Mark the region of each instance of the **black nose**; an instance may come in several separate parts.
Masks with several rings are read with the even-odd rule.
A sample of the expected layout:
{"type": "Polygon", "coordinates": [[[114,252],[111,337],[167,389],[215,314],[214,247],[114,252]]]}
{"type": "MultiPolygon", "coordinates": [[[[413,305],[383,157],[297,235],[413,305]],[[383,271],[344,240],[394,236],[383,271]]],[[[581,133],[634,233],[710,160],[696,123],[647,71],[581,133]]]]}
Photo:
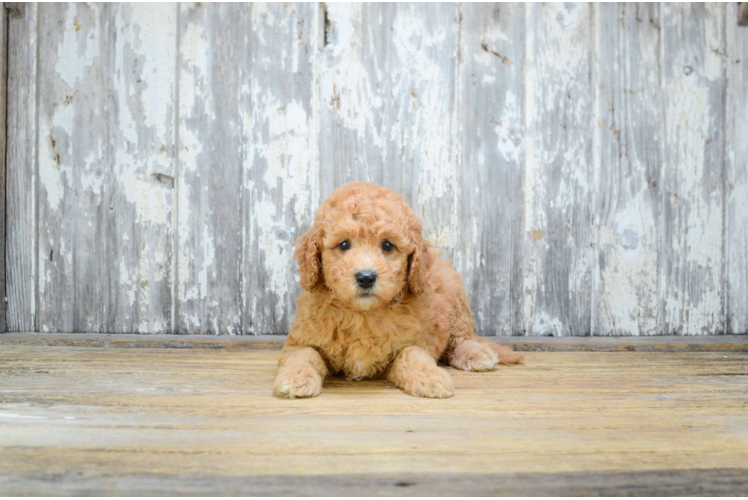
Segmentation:
{"type": "Polygon", "coordinates": [[[360,287],[364,289],[368,289],[372,287],[376,281],[377,277],[376,272],[372,271],[362,271],[355,274],[357,283],[360,287]]]}

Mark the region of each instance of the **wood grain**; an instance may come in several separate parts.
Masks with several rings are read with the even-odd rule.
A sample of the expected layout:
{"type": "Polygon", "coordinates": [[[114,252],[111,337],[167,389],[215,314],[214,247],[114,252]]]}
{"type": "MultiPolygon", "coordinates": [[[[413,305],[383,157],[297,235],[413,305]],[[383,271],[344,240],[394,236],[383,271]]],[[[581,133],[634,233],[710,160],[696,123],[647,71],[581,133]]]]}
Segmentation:
{"type": "Polygon", "coordinates": [[[724,6],[717,4],[663,4],[662,9],[662,27],[663,59],[662,74],[664,117],[662,192],[662,225],[660,289],[662,293],[662,333],[667,334],[717,334],[725,332],[723,275],[724,188],[723,184],[724,152],[724,6]]]}
{"type": "Polygon", "coordinates": [[[748,491],[747,469],[741,468],[639,471],[635,472],[608,471],[558,473],[475,474],[425,473],[336,474],[303,476],[281,475],[209,478],[180,475],[156,477],[147,474],[110,477],[47,473],[43,472],[24,475],[0,474],[0,490],[9,495],[21,496],[30,492],[42,492],[47,495],[61,495],[101,496],[124,492],[133,496],[158,496],[169,495],[192,496],[350,496],[365,495],[376,496],[544,496],[687,496],[692,495],[715,496],[744,496],[748,491]]]}
{"type": "Polygon", "coordinates": [[[591,207],[592,147],[590,128],[594,114],[594,83],[592,79],[592,53],[588,48],[592,35],[592,6],[588,4],[535,4],[526,8],[525,73],[525,197],[524,321],[528,335],[590,335],[592,276],[594,258],[591,207]]]}
{"type": "Polygon", "coordinates": [[[178,219],[176,301],[176,333],[236,333],[241,331],[242,309],[242,260],[243,256],[242,211],[245,203],[242,194],[244,172],[242,149],[248,127],[243,117],[244,107],[250,106],[244,94],[252,79],[247,66],[248,35],[246,26],[249,6],[241,4],[200,4],[179,5],[179,164],[177,184],[178,200],[178,219]]]}
{"type": "Polygon", "coordinates": [[[180,153],[178,227],[177,331],[183,333],[281,333],[289,330],[298,288],[291,247],[317,205],[313,100],[314,92],[313,56],[316,44],[318,11],[310,4],[257,5],[201,5],[181,6],[180,69],[180,153]]]}
{"type": "Polygon", "coordinates": [[[243,332],[254,334],[285,334],[290,327],[295,310],[295,300],[301,291],[293,250],[295,240],[307,230],[319,203],[318,100],[315,71],[320,31],[320,9],[314,4],[304,3],[253,4],[251,10],[250,48],[247,56],[251,72],[242,116],[246,123],[245,166],[242,207],[244,250],[242,293],[243,332]]]}
{"type": "Polygon", "coordinates": [[[9,13],[7,8],[0,6],[0,44],[0,301],[0,332],[6,332],[6,321],[7,305],[5,265],[6,257],[6,177],[7,113],[8,47],[8,19],[9,13]]]}
{"type": "Polygon", "coordinates": [[[725,301],[727,306],[726,319],[726,328],[728,333],[748,333],[748,206],[745,202],[748,198],[748,106],[748,36],[748,30],[738,27],[732,21],[735,17],[736,3],[727,3],[726,37],[727,47],[725,59],[727,70],[726,133],[725,211],[725,266],[726,294],[725,301]]]}
{"type": "Polygon", "coordinates": [[[111,151],[114,177],[111,181],[113,196],[106,235],[111,242],[110,259],[101,265],[109,268],[110,305],[107,332],[165,333],[173,331],[172,319],[173,247],[174,188],[176,173],[176,100],[177,12],[175,4],[123,4],[112,8],[112,28],[117,32],[112,65],[116,79],[111,85],[116,90],[113,106],[116,111],[110,114],[111,151]],[[119,269],[113,269],[111,262],[117,261],[119,269]]]}
{"type": "Polygon", "coordinates": [[[302,486],[313,477],[351,475],[382,481],[397,474],[397,481],[417,482],[434,475],[491,475],[506,480],[515,475],[561,474],[562,484],[538,481],[552,491],[563,491],[565,481],[583,480],[601,487],[591,476],[612,474],[612,484],[632,484],[637,475],[653,488],[681,483],[682,491],[694,494],[710,468],[714,473],[704,484],[721,485],[734,493],[745,487],[727,469],[745,469],[748,453],[746,403],[746,353],[527,353],[525,365],[486,373],[466,373],[449,369],[455,381],[456,395],[448,400],[428,400],[409,397],[385,381],[350,382],[330,378],[320,397],[309,400],[287,400],[271,397],[278,353],[269,351],[144,349],[2,346],[0,350],[0,371],[4,382],[0,400],[0,488],[34,495],[57,483],[61,492],[100,491],[123,494],[140,490],[165,491],[183,476],[196,491],[246,491],[249,477],[277,492],[277,476],[290,476],[290,483],[302,486]]]}
{"type": "Polygon", "coordinates": [[[13,41],[8,45],[8,70],[7,129],[13,132],[8,135],[6,157],[6,242],[7,329],[11,331],[33,331],[37,330],[36,317],[37,311],[36,300],[37,286],[36,282],[37,218],[36,209],[37,197],[36,139],[37,27],[37,4],[25,5],[24,17],[11,16],[8,23],[9,39],[13,41]]]}
{"type": "Polygon", "coordinates": [[[485,335],[522,335],[525,330],[523,318],[523,261],[525,201],[524,184],[524,129],[523,125],[524,79],[524,32],[525,6],[521,4],[461,4],[461,20],[458,110],[461,136],[462,168],[459,188],[458,223],[454,264],[462,274],[470,297],[477,331],[485,335]]]}
{"type": "Polygon", "coordinates": [[[38,136],[40,189],[39,204],[39,331],[170,332],[171,195],[174,166],[172,160],[175,33],[174,8],[168,6],[55,4],[40,7],[39,93],[40,97],[38,136]]]}
{"type": "Polygon", "coordinates": [[[659,83],[660,65],[660,7],[655,4],[598,4],[596,23],[598,55],[596,112],[597,162],[594,172],[595,198],[595,223],[597,260],[594,283],[594,335],[655,335],[660,333],[659,269],[661,156],[660,152],[662,112],[662,96],[659,83]]]}
{"type": "Polygon", "coordinates": [[[425,233],[463,273],[480,335],[701,335],[748,332],[748,213],[741,202],[747,195],[746,35],[735,23],[736,4],[535,4],[283,4],[238,5],[13,5],[9,21],[6,174],[6,326],[10,331],[242,334],[285,334],[293,319],[298,280],[292,255],[293,241],[308,228],[315,208],[338,184],[366,179],[398,190],[425,222],[425,233]]]}
{"type": "Polygon", "coordinates": [[[112,57],[108,36],[111,29],[111,7],[100,4],[56,4],[38,7],[39,38],[38,75],[39,108],[36,135],[38,155],[38,244],[37,255],[38,331],[106,331],[110,303],[109,270],[112,257],[111,241],[105,236],[109,210],[114,200],[110,182],[114,165],[106,161],[109,152],[108,93],[112,57]]]}
{"type": "Polygon", "coordinates": [[[457,124],[455,118],[455,93],[457,41],[459,24],[457,8],[451,4],[366,4],[358,5],[328,4],[325,17],[329,22],[324,38],[325,44],[320,59],[320,187],[323,200],[337,185],[356,180],[370,181],[399,191],[424,220],[426,236],[451,258],[455,248],[456,204],[455,199],[460,160],[457,155],[457,124]]]}

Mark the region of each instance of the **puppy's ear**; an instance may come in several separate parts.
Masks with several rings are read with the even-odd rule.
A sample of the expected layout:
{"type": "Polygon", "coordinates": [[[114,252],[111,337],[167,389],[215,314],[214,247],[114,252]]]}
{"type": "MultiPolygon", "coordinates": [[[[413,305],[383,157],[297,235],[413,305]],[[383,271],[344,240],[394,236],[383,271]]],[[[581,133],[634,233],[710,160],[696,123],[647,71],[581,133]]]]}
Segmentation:
{"type": "Polygon", "coordinates": [[[316,222],[309,230],[296,241],[295,257],[298,263],[301,280],[301,287],[310,292],[321,281],[322,277],[321,255],[322,237],[322,224],[316,222]]]}
{"type": "Polygon", "coordinates": [[[423,238],[420,233],[411,232],[411,238],[415,245],[414,251],[409,255],[408,264],[408,285],[411,292],[417,295],[422,294],[426,289],[429,278],[429,272],[434,260],[433,251],[431,244],[423,238]]]}

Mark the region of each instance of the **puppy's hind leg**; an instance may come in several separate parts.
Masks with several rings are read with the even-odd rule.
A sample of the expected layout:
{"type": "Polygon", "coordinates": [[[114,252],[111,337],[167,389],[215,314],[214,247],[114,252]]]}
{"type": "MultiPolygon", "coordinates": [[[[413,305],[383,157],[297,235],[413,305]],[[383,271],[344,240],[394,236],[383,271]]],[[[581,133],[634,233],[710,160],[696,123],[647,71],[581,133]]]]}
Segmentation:
{"type": "Polygon", "coordinates": [[[438,398],[445,398],[453,395],[454,387],[450,376],[444,369],[437,366],[436,360],[423,349],[419,347],[412,346],[406,348],[398,354],[387,372],[387,378],[410,395],[421,397],[438,398]]]}
{"type": "Polygon", "coordinates": [[[491,348],[495,352],[496,352],[499,358],[499,364],[506,365],[512,365],[522,363],[524,363],[524,355],[513,351],[510,347],[493,342],[485,338],[476,337],[475,338],[491,348]]]}
{"type": "Polygon", "coordinates": [[[447,353],[447,359],[450,365],[457,369],[465,371],[488,371],[494,369],[499,362],[499,356],[490,346],[477,340],[474,336],[454,338],[447,353]]]}

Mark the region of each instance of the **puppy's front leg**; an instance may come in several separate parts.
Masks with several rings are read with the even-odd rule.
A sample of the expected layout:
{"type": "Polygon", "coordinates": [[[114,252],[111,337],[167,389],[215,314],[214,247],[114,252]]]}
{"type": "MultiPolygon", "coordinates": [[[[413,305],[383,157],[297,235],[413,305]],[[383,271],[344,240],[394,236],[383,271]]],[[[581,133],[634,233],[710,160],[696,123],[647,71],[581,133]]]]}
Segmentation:
{"type": "Polygon", "coordinates": [[[444,369],[437,366],[435,359],[420,347],[411,346],[406,348],[396,357],[387,373],[388,379],[409,394],[414,396],[434,398],[444,398],[452,396],[454,389],[451,377],[444,369]]]}
{"type": "Polygon", "coordinates": [[[320,394],[324,377],[328,374],[327,367],[320,353],[311,347],[284,346],[279,363],[278,373],[274,385],[274,394],[283,397],[292,398],[314,397],[320,394]]]}

